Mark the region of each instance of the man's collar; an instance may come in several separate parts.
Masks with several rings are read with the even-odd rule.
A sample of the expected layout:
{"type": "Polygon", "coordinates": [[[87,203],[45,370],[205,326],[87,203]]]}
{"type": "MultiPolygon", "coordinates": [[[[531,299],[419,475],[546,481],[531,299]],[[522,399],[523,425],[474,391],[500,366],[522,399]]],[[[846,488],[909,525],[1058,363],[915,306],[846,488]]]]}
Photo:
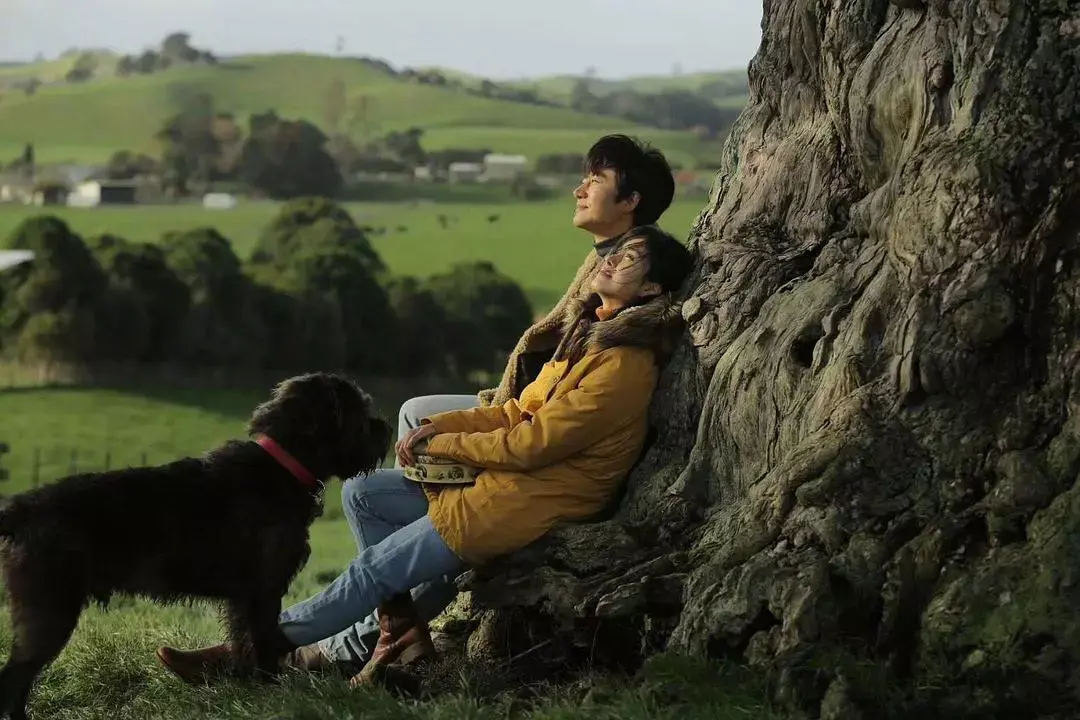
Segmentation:
{"type": "Polygon", "coordinates": [[[594,249],[599,257],[606,257],[615,247],[623,237],[625,233],[604,240],[598,243],[594,243],[594,249]]]}

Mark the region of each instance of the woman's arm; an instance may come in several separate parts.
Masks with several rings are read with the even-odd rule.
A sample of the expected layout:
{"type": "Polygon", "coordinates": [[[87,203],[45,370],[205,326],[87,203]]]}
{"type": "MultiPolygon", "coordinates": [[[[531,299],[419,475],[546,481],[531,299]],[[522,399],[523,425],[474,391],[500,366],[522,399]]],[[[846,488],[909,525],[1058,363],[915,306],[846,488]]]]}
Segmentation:
{"type": "Polygon", "coordinates": [[[651,352],[608,351],[599,358],[597,366],[585,375],[577,388],[541,407],[533,416],[518,423],[479,432],[462,431],[441,433],[431,438],[427,447],[427,453],[487,468],[524,471],[545,466],[582,450],[606,436],[615,428],[646,410],[650,402],[658,373],[651,352]]]}
{"type": "MultiPolygon", "coordinates": [[[[436,434],[449,433],[481,433],[493,431],[502,427],[509,427],[511,420],[504,406],[491,406],[443,412],[421,419],[421,424],[433,424],[436,434]]],[[[512,399],[506,405],[517,404],[512,399]]]]}

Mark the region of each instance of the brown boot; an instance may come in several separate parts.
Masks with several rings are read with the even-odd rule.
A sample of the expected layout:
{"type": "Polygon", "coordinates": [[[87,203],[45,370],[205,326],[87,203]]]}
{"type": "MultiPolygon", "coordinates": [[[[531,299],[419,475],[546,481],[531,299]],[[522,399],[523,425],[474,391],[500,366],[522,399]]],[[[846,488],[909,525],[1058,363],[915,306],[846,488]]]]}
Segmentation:
{"type": "Polygon", "coordinates": [[[378,607],[380,635],[371,657],[361,671],[349,681],[350,688],[378,684],[390,665],[408,665],[435,656],[435,650],[427,623],[421,620],[408,593],[396,596],[378,607]]]}
{"type": "MultiPolygon", "coordinates": [[[[158,648],[156,655],[162,665],[189,684],[203,684],[228,672],[232,664],[231,646],[226,643],[225,644],[188,651],[165,647],[158,648]]],[[[320,671],[331,667],[331,664],[316,643],[294,649],[284,656],[283,666],[308,671],[320,671]]]]}
{"type": "Polygon", "coordinates": [[[203,684],[226,673],[232,665],[232,651],[227,643],[214,646],[188,651],[167,647],[159,647],[156,652],[156,657],[162,665],[185,682],[191,684],[203,684]]]}

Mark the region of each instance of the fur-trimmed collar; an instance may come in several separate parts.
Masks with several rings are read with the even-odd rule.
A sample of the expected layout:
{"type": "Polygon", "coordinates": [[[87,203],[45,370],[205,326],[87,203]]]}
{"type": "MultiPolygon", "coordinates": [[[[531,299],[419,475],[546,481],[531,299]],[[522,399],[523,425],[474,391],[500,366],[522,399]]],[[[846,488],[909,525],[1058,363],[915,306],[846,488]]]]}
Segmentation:
{"type": "Polygon", "coordinates": [[[642,347],[654,350],[660,358],[666,358],[673,349],[684,327],[681,311],[681,304],[674,301],[670,294],[661,295],[642,305],[627,307],[606,321],[600,321],[591,316],[594,298],[591,294],[578,297],[569,303],[563,319],[563,338],[572,336],[587,311],[591,321],[586,332],[585,342],[587,350],[598,351],[620,346],[642,347]]]}

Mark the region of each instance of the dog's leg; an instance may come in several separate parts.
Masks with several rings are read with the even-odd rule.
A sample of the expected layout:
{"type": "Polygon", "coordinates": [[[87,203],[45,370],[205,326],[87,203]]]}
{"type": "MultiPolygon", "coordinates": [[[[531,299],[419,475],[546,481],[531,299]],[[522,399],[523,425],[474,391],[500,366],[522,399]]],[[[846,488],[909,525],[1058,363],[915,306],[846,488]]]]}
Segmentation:
{"type": "Polygon", "coordinates": [[[6,717],[12,720],[27,720],[26,707],[32,687],[40,672],[52,662],[66,644],[77,624],[82,605],[70,603],[64,605],[16,603],[13,597],[12,621],[13,639],[11,654],[6,665],[0,672],[0,717],[6,717]]]}
{"type": "Polygon", "coordinates": [[[247,676],[254,666],[252,648],[252,639],[249,607],[249,603],[245,600],[230,600],[226,603],[225,610],[226,629],[231,649],[231,657],[230,670],[233,675],[239,677],[247,676]]]}
{"type": "Polygon", "coordinates": [[[249,607],[250,629],[256,665],[262,680],[277,676],[280,670],[280,663],[285,654],[293,648],[283,646],[287,643],[278,626],[278,621],[281,609],[281,601],[279,596],[273,595],[258,598],[252,601],[249,607]]]}

